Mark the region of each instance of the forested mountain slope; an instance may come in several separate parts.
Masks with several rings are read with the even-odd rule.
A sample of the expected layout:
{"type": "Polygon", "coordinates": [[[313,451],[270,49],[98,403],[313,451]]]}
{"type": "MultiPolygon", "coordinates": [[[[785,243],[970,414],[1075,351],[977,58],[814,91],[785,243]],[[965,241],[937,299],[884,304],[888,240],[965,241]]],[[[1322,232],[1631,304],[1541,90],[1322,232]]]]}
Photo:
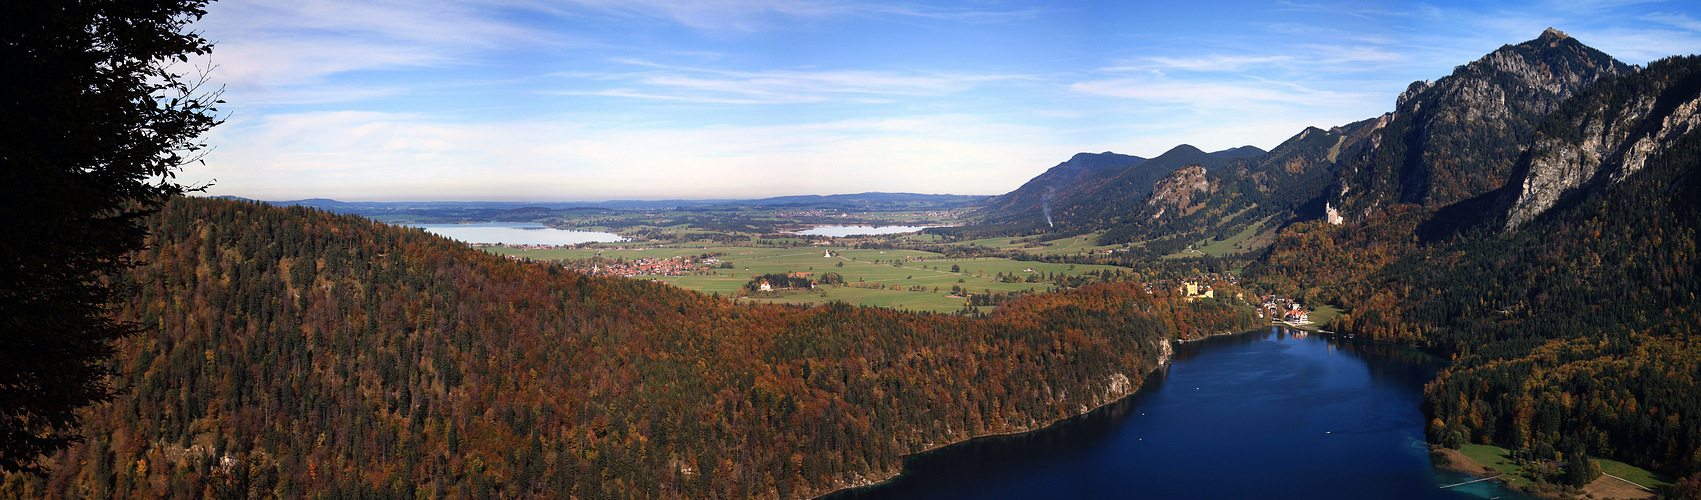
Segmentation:
{"type": "Polygon", "coordinates": [[[1432,420],[1431,437],[1445,443],[1492,442],[1517,448],[1541,445],[1611,457],[1681,476],[1701,473],[1701,347],[1696,329],[1701,319],[1694,294],[1701,290],[1701,261],[1696,255],[1701,223],[1701,61],[1692,55],[1659,61],[1637,73],[1605,79],[1562,105],[1540,123],[1503,195],[1517,202],[1499,205],[1501,212],[1439,241],[1419,241],[1417,229],[1430,214],[1418,209],[1393,210],[1343,227],[1317,222],[1294,227],[1253,275],[1315,301],[1333,302],[1351,309],[1331,326],[1380,339],[1420,344],[1455,355],[1457,361],[1430,387],[1425,407],[1432,420]]]}
{"type": "Polygon", "coordinates": [[[1220,167],[1233,159],[1259,155],[1265,152],[1255,147],[1247,146],[1209,153],[1187,144],[1183,144],[1145,162],[1140,170],[1101,171],[1083,181],[1081,188],[1062,199],[1062,208],[1056,210],[1062,223],[1081,228],[1102,229],[1125,214],[1138,210],[1153,191],[1155,182],[1172,171],[1189,166],[1201,166],[1208,169],[1220,167]]]}
{"type": "Polygon", "coordinates": [[[1103,223],[1099,244],[1146,242],[1138,248],[1155,257],[1172,253],[1196,241],[1210,239],[1222,240],[1247,230],[1258,234],[1243,245],[1249,254],[1258,251],[1280,227],[1291,220],[1322,216],[1322,199],[1334,178],[1334,167],[1338,159],[1367,147],[1368,139],[1384,121],[1373,119],[1329,129],[1307,128],[1265,154],[1237,158],[1202,171],[1209,188],[1187,198],[1192,207],[1174,207],[1176,199],[1163,193],[1176,191],[1159,182],[1145,199],[1103,223]]]}
{"type": "Polygon", "coordinates": [[[1476,61],[1458,67],[1452,74],[1439,80],[1413,83],[1398,99],[1395,111],[1373,140],[1373,145],[1357,156],[1343,160],[1337,188],[1329,200],[1347,220],[1363,220],[1375,210],[1399,204],[1414,204],[1434,208],[1478,196],[1501,187],[1511,175],[1514,164],[1543,117],[1559,107],[1560,103],[1601,78],[1629,73],[1630,67],[1550,27],[1536,39],[1516,45],[1506,45],[1476,61]]]}
{"type": "Polygon", "coordinates": [[[1077,189],[1083,180],[1102,170],[1111,169],[1133,169],[1145,162],[1145,158],[1106,151],[1102,153],[1080,153],[1040,174],[1013,191],[987,200],[983,208],[991,214],[989,222],[999,223],[1022,222],[1031,223],[1044,222],[1044,212],[1059,190],[1077,189]]]}
{"type": "Polygon", "coordinates": [[[128,392],[86,414],[88,441],[51,458],[52,480],[6,476],[0,497],[96,498],[325,496],[628,497],[800,497],[884,477],[899,470],[901,455],[981,434],[1031,429],[1127,395],[1155,365],[1167,340],[1251,327],[1251,310],[1212,300],[1188,302],[1164,292],[1150,296],[1136,284],[1102,285],[1011,301],[988,318],[973,319],[834,305],[812,308],[747,306],[649,281],[587,277],[546,264],[509,261],[423,232],[300,207],[280,208],[232,200],[178,199],[148,221],[153,238],[143,266],[124,279],[133,293],[116,314],[159,331],[120,343],[114,384],[128,392]]]}
{"type": "Polygon", "coordinates": [[[1032,179],[1016,190],[989,200],[984,206],[981,217],[988,226],[980,231],[1007,234],[1037,231],[1044,232],[1062,231],[1077,234],[1104,228],[1105,221],[1141,203],[1152,192],[1154,182],[1177,169],[1191,165],[1217,167],[1236,159],[1262,155],[1263,151],[1255,147],[1245,146],[1208,153],[1183,143],[1150,160],[1107,152],[1099,154],[1082,153],[1032,179]]]}

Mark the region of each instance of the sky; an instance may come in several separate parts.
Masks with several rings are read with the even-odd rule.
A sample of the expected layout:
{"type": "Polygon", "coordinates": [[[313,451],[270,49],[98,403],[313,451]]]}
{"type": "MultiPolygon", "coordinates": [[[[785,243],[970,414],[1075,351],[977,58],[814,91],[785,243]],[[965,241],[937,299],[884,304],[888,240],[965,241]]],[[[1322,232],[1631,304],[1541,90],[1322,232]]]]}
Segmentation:
{"type": "Polygon", "coordinates": [[[214,148],[203,163],[185,166],[178,180],[210,185],[206,193],[269,200],[328,198],[350,201],[573,201],[736,198],[877,191],[990,195],[1005,193],[1076,153],[1106,151],[1152,157],[1183,143],[1211,151],[1246,145],[1269,149],[1311,125],[1325,128],[1381,115],[1412,81],[1439,78],[1503,45],[1530,40],[1552,26],[1631,65],[1701,51],[1701,3],[1686,1],[1391,2],[1225,1],[1164,2],[729,0],[221,0],[191,27],[216,45],[211,57],[183,66],[223,88],[222,124],[204,137],[214,148]]]}

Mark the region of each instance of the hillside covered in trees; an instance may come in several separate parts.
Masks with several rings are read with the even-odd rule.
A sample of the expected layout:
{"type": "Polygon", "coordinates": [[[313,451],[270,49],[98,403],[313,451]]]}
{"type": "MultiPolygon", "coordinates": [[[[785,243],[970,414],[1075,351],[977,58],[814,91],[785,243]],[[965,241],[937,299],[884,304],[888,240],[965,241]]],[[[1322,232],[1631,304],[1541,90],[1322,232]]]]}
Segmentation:
{"type": "Polygon", "coordinates": [[[50,458],[51,479],[6,476],[0,497],[117,498],[321,494],[328,497],[798,497],[876,480],[899,471],[901,455],[977,435],[1032,429],[1117,399],[1137,389],[1172,339],[1250,328],[1252,310],[1213,300],[1189,302],[1163,292],[1151,296],[1134,282],[1016,299],[982,320],[835,305],[810,308],[733,305],[729,300],[639,280],[588,277],[551,265],[507,260],[427,233],[301,207],[282,208],[231,200],[177,199],[147,221],[152,239],[140,266],[122,280],[130,295],[117,314],[160,332],[121,340],[113,363],[122,396],[86,412],[86,441],[50,458]]]}
{"type": "Polygon", "coordinates": [[[1701,485],[1701,354],[1696,335],[1701,316],[1694,294],[1701,289],[1701,261],[1695,257],[1701,220],[1701,131],[1694,126],[1701,97],[1701,57],[1671,57],[1627,76],[1607,77],[1543,119],[1505,187],[1434,211],[1411,203],[1375,211],[1365,221],[1337,226],[1319,221],[1292,226],[1250,273],[1261,285],[1349,309],[1330,326],[1362,336],[1424,346],[1456,359],[1429,388],[1425,406],[1431,439],[1444,444],[1493,443],[1519,449],[1581,450],[1689,478],[1689,488],[1701,485]],[[1535,193],[1548,200],[1539,214],[1512,212],[1535,193]],[[1506,223],[1515,215],[1527,221],[1517,227],[1506,223]]]}

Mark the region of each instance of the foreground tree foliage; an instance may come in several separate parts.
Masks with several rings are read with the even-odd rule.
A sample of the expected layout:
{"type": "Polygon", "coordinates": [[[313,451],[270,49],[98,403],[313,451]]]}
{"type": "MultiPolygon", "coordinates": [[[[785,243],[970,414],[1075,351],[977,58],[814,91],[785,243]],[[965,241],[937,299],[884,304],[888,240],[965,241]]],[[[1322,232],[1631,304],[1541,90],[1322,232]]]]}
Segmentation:
{"type": "Polygon", "coordinates": [[[550,265],[508,261],[423,232],[305,209],[206,199],[179,199],[149,220],[153,242],[129,281],[136,290],[119,316],[161,330],[161,336],[123,339],[114,366],[117,384],[130,392],[87,413],[92,440],[52,457],[52,481],[9,476],[0,497],[64,497],[365,495],[391,497],[800,497],[897,473],[902,455],[978,435],[1032,429],[1123,397],[1138,388],[1168,339],[1250,328],[1251,309],[1213,300],[1188,302],[1167,292],[1149,295],[1136,283],[1104,285],[1010,301],[984,320],[835,305],[812,308],[734,305],[728,300],[641,280],[588,277],[550,265]]]}
{"type": "Polygon", "coordinates": [[[204,14],[204,1],[51,1],[10,3],[0,21],[0,64],[14,76],[0,80],[0,240],[0,471],[44,471],[36,463],[41,457],[79,441],[76,410],[114,395],[106,380],[113,341],[138,331],[137,325],[113,319],[106,309],[114,294],[105,279],[123,273],[131,264],[128,253],[141,249],[145,233],[136,221],[152,207],[185,189],[171,180],[174,172],[204,147],[195,138],[216,124],[212,98],[197,95],[194,81],[180,77],[169,65],[209,51],[210,44],[183,28],[204,14]]]}

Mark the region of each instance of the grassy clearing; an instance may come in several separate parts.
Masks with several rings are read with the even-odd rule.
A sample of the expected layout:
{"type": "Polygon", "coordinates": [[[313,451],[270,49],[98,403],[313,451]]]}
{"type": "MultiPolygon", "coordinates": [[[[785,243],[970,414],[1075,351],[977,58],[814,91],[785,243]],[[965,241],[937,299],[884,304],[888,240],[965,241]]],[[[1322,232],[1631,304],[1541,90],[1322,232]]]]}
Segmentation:
{"type": "Polygon", "coordinates": [[[1244,213],[1257,207],[1260,205],[1255,203],[1233,213],[1224,215],[1219,219],[1218,224],[1224,224],[1244,213]]]}
{"type": "Polygon", "coordinates": [[[1343,313],[1342,309],[1329,305],[1322,305],[1314,308],[1307,315],[1314,325],[1322,325],[1326,324],[1343,313]]]}
{"type": "Polygon", "coordinates": [[[1124,244],[1099,245],[1095,244],[1100,234],[1096,232],[1088,234],[1051,240],[1044,242],[1042,248],[1028,250],[1029,253],[1049,255],[1058,255],[1096,253],[1115,249],[1124,248],[1124,244]]]}
{"type": "MultiPolygon", "coordinates": [[[[1486,466],[1492,467],[1498,471],[1507,474],[1502,478],[1517,486],[1531,485],[1531,480],[1519,474],[1522,470],[1509,456],[1509,452],[1505,449],[1497,446],[1474,444],[1465,444],[1459,449],[1464,455],[1486,466]]],[[[1670,478],[1656,473],[1621,462],[1602,458],[1594,458],[1604,472],[1630,481],[1651,489],[1657,490],[1670,484],[1670,478]]]]}
{"type": "Polygon", "coordinates": [[[1493,468],[1497,471],[1505,474],[1502,478],[1514,485],[1520,486],[1532,484],[1530,480],[1518,474],[1522,469],[1509,458],[1509,453],[1506,449],[1491,445],[1465,444],[1460,447],[1461,453],[1479,463],[1493,468]]]}
{"type": "MultiPolygon", "coordinates": [[[[835,300],[853,304],[913,311],[949,313],[961,310],[966,302],[961,298],[950,298],[941,293],[918,292],[890,289],[876,289],[846,285],[842,286],[825,286],[806,291],[781,291],[771,297],[765,296],[747,297],[739,300],[750,302],[816,305],[835,300]]],[[[980,311],[990,311],[990,307],[981,307],[980,311]]]]}
{"type": "Polygon", "coordinates": [[[1671,478],[1664,475],[1633,466],[1625,463],[1607,459],[1596,459],[1603,472],[1625,479],[1642,486],[1656,491],[1671,484],[1671,478]]]}
{"type": "Polygon", "coordinates": [[[1251,249],[1242,244],[1263,229],[1273,215],[1249,226],[1230,238],[1219,241],[1201,240],[1195,243],[1193,250],[1188,250],[1164,256],[1167,259],[1194,257],[1202,255],[1222,256],[1239,253],[1251,249]]]}

